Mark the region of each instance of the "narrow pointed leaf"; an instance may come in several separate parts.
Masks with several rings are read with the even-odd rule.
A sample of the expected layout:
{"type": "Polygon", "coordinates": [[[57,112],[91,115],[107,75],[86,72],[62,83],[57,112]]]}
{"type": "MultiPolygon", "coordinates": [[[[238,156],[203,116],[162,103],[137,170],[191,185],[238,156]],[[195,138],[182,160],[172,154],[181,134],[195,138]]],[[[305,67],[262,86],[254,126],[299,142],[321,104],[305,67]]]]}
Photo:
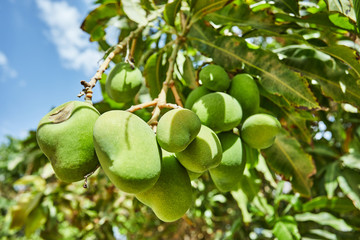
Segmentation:
{"type": "Polygon", "coordinates": [[[339,185],[343,192],[345,194],[351,199],[353,203],[356,208],[360,209],[360,177],[359,173],[350,169],[346,168],[344,169],[343,169],[338,177],[338,179],[339,185]]]}
{"type": "Polygon", "coordinates": [[[338,187],[337,177],[339,176],[339,170],[338,172],[339,166],[340,165],[336,162],[332,163],[326,167],[324,178],[324,184],[327,195],[328,198],[332,198],[334,196],[336,188],[338,187]]]}
{"type": "Polygon", "coordinates": [[[336,212],[343,213],[355,211],[358,211],[354,206],[349,198],[339,198],[337,197],[329,198],[325,196],[320,196],[318,197],[313,199],[309,201],[302,205],[302,211],[305,212],[310,212],[314,210],[325,209],[323,208],[328,209],[336,212]]]}
{"type": "Polygon", "coordinates": [[[318,104],[308,87],[308,84],[297,74],[289,69],[281,63],[276,54],[260,49],[253,49],[248,46],[244,39],[236,37],[219,37],[215,42],[211,42],[206,38],[198,35],[189,37],[189,40],[193,41],[200,51],[205,50],[204,54],[208,55],[213,58],[215,63],[221,65],[227,69],[237,69],[243,63],[253,68],[261,77],[260,83],[268,92],[282,96],[294,105],[313,109],[318,108],[318,104]]]}
{"type": "Polygon", "coordinates": [[[317,214],[311,213],[307,213],[299,214],[295,215],[295,217],[296,221],[301,222],[312,221],[317,223],[321,225],[329,226],[339,231],[347,232],[352,230],[354,229],[350,226],[342,219],[337,218],[329,213],[325,212],[322,212],[317,214]]]}
{"type": "Polygon", "coordinates": [[[275,171],[284,176],[291,181],[294,190],[307,197],[311,196],[311,191],[310,191],[312,183],[310,178],[316,171],[315,167],[310,155],[305,153],[298,141],[294,138],[290,137],[283,133],[277,136],[274,144],[270,148],[263,150],[266,159],[268,163],[275,171]]]}

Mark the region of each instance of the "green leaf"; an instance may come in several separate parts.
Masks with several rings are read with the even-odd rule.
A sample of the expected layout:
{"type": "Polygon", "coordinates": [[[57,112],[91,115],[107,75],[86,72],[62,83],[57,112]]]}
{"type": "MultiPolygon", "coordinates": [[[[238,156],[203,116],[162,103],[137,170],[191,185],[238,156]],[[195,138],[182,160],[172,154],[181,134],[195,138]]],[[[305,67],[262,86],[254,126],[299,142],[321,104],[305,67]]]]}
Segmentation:
{"type": "Polygon", "coordinates": [[[299,8],[298,1],[296,0],[275,0],[275,6],[282,9],[286,12],[296,14],[294,15],[299,15],[299,8]]]}
{"type": "Polygon", "coordinates": [[[260,49],[251,49],[244,39],[237,37],[220,37],[214,42],[209,40],[205,36],[198,35],[187,37],[198,46],[200,51],[205,51],[205,54],[213,58],[215,63],[221,65],[227,69],[238,69],[243,63],[255,69],[257,73],[261,76],[260,82],[267,91],[273,94],[281,95],[295,106],[300,106],[310,108],[318,108],[318,104],[308,87],[308,84],[297,74],[290,70],[280,62],[278,58],[274,53],[260,49]]]}
{"type": "Polygon", "coordinates": [[[174,1],[165,5],[164,15],[164,19],[169,25],[174,26],[175,24],[176,15],[180,9],[182,0],[174,0],[174,1]]]}
{"type": "Polygon", "coordinates": [[[360,16],[360,2],[356,0],[353,0],[354,7],[355,17],[356,15],[356,19],[355,21],[357,22],[358,32],[360,29],[360,20],[359,22],[360,16]]]}
{"type": "Polygon", "coordinates": [[[360,87],[352,76],[345,71],[347,70],[343,68],[340,63],[336,62],[329,56],[324,54],[319,51],[307,46],[296,45],[283,48],[277,52],[284,54],[289,57],[283,59],[282,61],[294,70],[298,71],[315,80],[319,83],[324,94],[329,97],[338,102],[344,102],[349,103],[360,108],[360,87]]]}
{"type": "Polygon", "coordinates": [[[339,175],[339,166],[338,162],[334,162],[330,164],[325,168],[324,183],[324,185],[327,195],[328,198],[332,198],[334,195],[335,191],[338,186],[338,183],[337,178],[339,175]]]}
{"type": "Polygon", "coordinates": [[[145,65],[144,70],[144,77],[146,82],[146,86],[148,87],[150,92],[150,96],[153,98],[157,98],[159,93],[162,88],[162,84],[166,77],[167,66],[165,62],[164,64],[163,57],[164,55],[160,53],[154,53],[154,54],[150,56],[145,65]]]}
{"type": "Polygon", "coordinates": [[[46,182],[42,177],[34,175],[27,175],[15,181],[13,185],[15,186],[24,185],[29,185],[31,184],[36,190],[40,192],[44,191],[46,186],[46,182]]]}
{"type": "Polygon", "coordinates": [[[328,197],[324,196],[319,196],[307,202],[302,205],[302,211],[305,212],[310,212],[314,210],[317,210],[325,208],[326,209],[341,213],[351,212],[354,211],[358,211],[353,205],[351,201],[347,198],[342,198],[334,197],[330,199],[328,197]]]}
{"type": "Polygon", "coordinates": [[[293,216],[283,216],[276,222],[273,229],[273,233],[278,240],[285,240],[300,239],[301,237],[298,230],[297,226],[297,222],[295,220],[293,216]]]}
{"type": "Polygon", "coordinates": [[[39,206],[33,210],[29,215],[25,224],[25,236],[28,238],[30,238],[33,233],[38,229],[44,225],[47,220],[47,216],[44,210],[41,206],[39,206]]]}
{"type": "Polygon", "coordinates": [[[241,210],[243,222],[249,224],[247,223],[251,223],[252,219],[252,214],[250,213],[249,212],[247,208],[249,201],[247,196],[243,190],[241,189],[240,189],[236,191],[232,191],[231,193],[233,197],[236,201],[240,210],[241,210]]]}
{"type": "Polygon", "coordinates": [[[121,15],[122,13],[121,9],[117,3],[107,3],[109,4],[105,4],[101,5],[89,13],[87,17],[84,20],[81,26],[81,29],[86,32],[90,34],[90,41],[98,41],[102,39],[105,35],[105,30],[107,22],[113,17],[118,16],[116,15],[121,15]]]}
{"type": "Polygon", "coordinates": [[[295,217],[296,221],[301,222],[312,221],[317,223],[321,225],[329,226],[339,231],[348,232],[353,230],[354,229],[350,226],[342,219],[337,218],[329,213],[325,212],[322,212],[317,214],[311,213],[296,214],[295,217]]]}
{"type": "Polygon", "coordinates": [[[359,171],[360,171],[360,153],[356,152],[353,152],[346,155],[344,155],[339,159],[343,162],[341,163],[346,167],[359,171]]]}
{"type": "Polygon", "coordinates": [[[216,11],[220,9],[226,4],[232,1],[233,0],[202,0],[200,1],[196,0],[192,0],[191,3],[192,20],[191,20],[193,23],[198,20],[202,18],[206,15],[212,12],[216,11]]]}
{"type": "Polygon", "coordinates": [[[254,168],[257,166],[259,159],[259,154],[258,150],[251,147],[247,144],[244,142],[242,142],[243,149],[244,153],[243,157],[245,158],[246,165],[248,169],[254,168]]]}
{"type": "Polygon", "coordinates": [[[191,60],[188,56],[186,56],[185,61],[183,65],[183,77],[185,81],[190,89],[195,89],[197,86],[196,77],[196,73],[191,60]]]}
{"type": "Polygon", "coordinates": [[[306,154],[297,140],[285,134],[285,130],[277,136],[275,141],[273,145],[269,148],[264,150],[265,158],[270,166],[276,171],[284,176],[291,181],[293,188],[302,195],[308,197],[311,195],[311,180],[309,179],[316,171],[315,167],[310,155],[306,154]]]}
{"type": "Polygon", "coordinates": [[[356,4],[357,0],[327,0],[328,7],[329,11],[337,11],[342,13],[350,18],[354,21],[356,21],[355,12],[353,6],[353,1],[356,6],[356,4]]]}
{"type": "Polygon", "coordinates": [[[122,6],[125,13],[131,20],[139,24],[143,25],[147,24],[146,13],[146,11],[141,7],[140,0],[133,0],[129,1],[122,1],[122,6]]]}
{"type": "MultiPolygon", "coordinates": [[[[273,174],[268,167],[266,162],[263,156],[259,155],[258,158],[258,164],[256,166],[256,170],[260,172],[264,175],[264,179],[268,181],[272,187],[277,188],[277,184],[274,178],[273,174]]],[[[256,151],[256,152],[258,156],[257,149],[256,151]]]]}
{"type": "Polygon", "coordinates": [[[346,168],[340,172],[340,174],[337,179],[338,179],[339,185],[343,192],[345,194],[351,199],[354,205],[357,209],[360,209],[360,177],[359,173],[350,169],[346,168]]]}

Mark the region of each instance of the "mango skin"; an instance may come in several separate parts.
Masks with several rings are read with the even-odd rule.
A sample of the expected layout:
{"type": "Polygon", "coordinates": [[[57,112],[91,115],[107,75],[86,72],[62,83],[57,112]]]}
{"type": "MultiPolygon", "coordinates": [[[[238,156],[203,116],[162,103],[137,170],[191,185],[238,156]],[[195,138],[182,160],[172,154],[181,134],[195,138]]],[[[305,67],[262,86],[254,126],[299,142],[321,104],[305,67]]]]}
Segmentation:
{"type": "Polygon", "coordinates": [[[191,206],[193,202],[192,199],[192,189],[190,179],[185,168],[179,163],[175,156],[163,150],[162,164],[162,168],[160,177],[154,186],[148,190],[135,195],[138,200],[150,207],[159,219],[165,222],[172,222],[177,220],[183,216],[191,206]]]}
{"type": "Polygon", "coordinates": [[[151,188],[159,178],[161,169],[161,158],[155,135],[151,128],[140,118],[134,114],[120,110],[112,110],[101,115],[95,123],[93,135],[95,149],[101,165],[105,173],[116,187],[125,192],[134,194],[151,188]]]}
{"type": "Polygon", "coordinates": [[[128,102],[133,99],[140,89],[142,82],[142,76],[141,71],[137,68],[134,69],[127,63],[122,62],[115,65],[110,71],[105,84],[105,90],[110,98],[117,102],[128,102]]]}
{"type": "Polygon", "coordinates": [[[92,136],[94,125],[100,114],[92,105],[86,102],[76,101],[70,101],[55,108],[43,117],[39,123],[36,134],[38,144],[40,148],[48,158],[50,161],[57,177],[64,182],[76,182],[84,179],[84,176],[94,171],[99,164],[99,162],[95,153],[92,136]],[[69,109],[68,115],[65,120],[54,124],[53,118],[60,109],[69,109]]]}
{"type": "Polygon", "coordinates": [[[233,77],[228,93],[232,96],[237,99],[240,104],[242,108],[243,116],[243,120],[252,115],[258,112],[260,105],[260,97],[259,90],[255,81],[251,75],[247,74],[238,74],[233,77]]]}
{"type": "Polygon", "coordinates": [[[217,65],[208,65],[201,69],[201,70],[199,74],[199,80],[201,80],[202,84],[202,86],[204,86],[210,90],[215,91],[225,91],[229,88],[231,80],[225,70],[221,66],[217,65]]]}
{"type": "Polygon", "coordinates": [[[202,124],[207,126],[216,132],[227,131],[231,130],[240,124],[242,117],[242,109],[240,105],[236,99],[229,95],[225,93],[219,92],[215,92],[206,95],[202,97],[196,102],[194,104],[191,110],[197,114],[202,124]]]}
{"type": "Polygon", "coordinates": [[[216,187],[222,192],[226,192],[236,190],[240,187],[241,178],[243,174],[245,166],[245,159],[243,155],[242,143],[240,137],[232,132],[225,132],[218,134],[221,144],[223,151],[223,156],[220,164],[215,168],[209,169],[210,175],[216,187]]]}
{"type": "Polygon", "coordinates": [[[202,125],[199,133],[197,136],[189,145],[185,150],[181,152],[175,153],[175,155],[179,161],[184,167],[192,172],[197,173],[202,173],[206,171],[211,168],[218,166],[220,164],[222,156],[222,151],[221,144],[217,136],[214,131],[207,127],[202,125]]]}
{"type": "Polygon", "coordinates": [[[281,128],[280,122],[274,117],[268,114],[261,113],[259,114],[255,114],[246,119],[243,124],[241,130],[241,138],[251,147],[257,149],[264,149],[270,147],[274,143],[276,136],[279,132],[281,128]]]}
{"type": "Polygon", "coordinates": [[[165,150],[169,152],[179,152],[184,150],[191,142],[195,138],[199,132],[201,127],[201,122],[197,115],[193,112],[187,109],[175,109],[169,111],[162,116],[159,121],[157,127],[157,132],[156,134],[159,145],[165,150]]]}
{"type": "Polygon", "coordinates": [[[199,86],[190,92],[185,102],[184,108],[191,109],[194,103],[203,96],[212,92],[210,90],[203,86],[199,86]]]}

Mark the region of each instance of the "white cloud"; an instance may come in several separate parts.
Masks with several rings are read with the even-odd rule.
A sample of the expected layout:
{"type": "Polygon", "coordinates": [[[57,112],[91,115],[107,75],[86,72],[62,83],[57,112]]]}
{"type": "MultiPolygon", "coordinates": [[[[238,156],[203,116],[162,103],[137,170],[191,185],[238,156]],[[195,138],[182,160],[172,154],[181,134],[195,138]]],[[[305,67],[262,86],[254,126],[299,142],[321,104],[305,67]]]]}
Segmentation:
{"type": "Polygon", "coordinates": [[[83,32],[80,28],[81,23],[83,19],[80,14],[78,9],[74,6],[70,5],[65,1],[35,0],[40,11],[40,16],[45,22],[49,28],[48,34],[51,40],[55,45],[62,61],[65,67],[72,69],[84,71],[87,74],[94,74],[97,68],[99,60],[102,56],[88,40],[89,36],[83,32]]]}
{"type": "Polygon", "coordinates": [[[10,78],[16,78],[17,76],[17,71],[10,66],[8,62],[8,60],[6,56],[3,52],[0,51],[0,82],[5,82],[10,78]]]}

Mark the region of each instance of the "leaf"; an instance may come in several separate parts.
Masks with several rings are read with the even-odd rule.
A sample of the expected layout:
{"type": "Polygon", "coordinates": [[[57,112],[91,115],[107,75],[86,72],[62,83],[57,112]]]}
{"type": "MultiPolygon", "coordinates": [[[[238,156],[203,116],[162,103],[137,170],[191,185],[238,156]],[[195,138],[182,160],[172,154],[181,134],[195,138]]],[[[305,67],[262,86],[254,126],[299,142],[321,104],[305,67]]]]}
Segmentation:
{"type": "Polygon", "coordinates": [[[324,185],[327,195],[328,198],[332,198],[334,195],[335,191],[338,186],[338,183],[337,178],[339,175],[339,166],[338,162],[334,162],[330,164],[325,168],[324,183],[324,185]]]}
{"type": "Polygon", "coordinates": [[[356,15],[356,20],[355,20],[357,23],[358,31],[360,31],[360,2],[356,0],[353,0],[354,7],[355,17],[356,15]]]}
{"type": "Polygon", "coordinates": [[[277,136],[275,142],[270,148],[263,150],[263,152],[268,163],[276,172],[285,176],[285,178],[290,179],[291,182],[294,189],[302,195],[308,197],[311,195],[311,180],[309,179],[316,171],[315,167],[310,155],[306,154],[297,140],[285,134],[285,130],[277,136]]]}
{"type": "Polygon", "coordinates": [[[310,212],[314,210],[317,210],[325,208],[326,209],[341,213],[351,212],[354,211],[358,211],[353,205],[351,201],[347,198],[342,198],[334,197],[329,199],[328,197],[324,196],[319,196],[307,202],[302,205],[302,211],[305,212],[310,212]]]}
{"type": "Polygon", "coordinates": [[[193,66],[191,59],[187,56],[186,55],[185,61],[183,65],[183,77],[185,81],[190,89],[195,89],[197,86],[196,77],[196,73],[193,66]]]}
{"type": "Polygon", "coordinates": [[[329,11],[337,11],[342,13],[350,18],[354,21],[356,21],[355,12],[353,7],[351,6],[353,5],[352,2],[354,2],[356,6],[356,4],[357,0],[327,0],[328,7],[329,11]]]}
{"type": "Polygon", "coordinates": [[[299,8],[298,1],[296,0],[275,0],[275,6],[282,9],[286,12],[296,14],[294,15],[299,15],[299,8]]]}
{"type": "Polygon", "coordinates": [[[301,222],[312,221],[317,223],[321,225],[329,226],[339,231],[348,232],[353,230],[354,229],[350,226],[342,219],[337,218],[329,213],[325,212],[322,212],[317,214],[311,213],[296,214],[295,217],[296,221],[301,222]]]}
{"type": "Polygon", "coordinates": [[[103,4],[98,7],[89,13],[88,15],[84,20],[81,26],[81,29],[86,32],[90,34],[90,41],[98,41],[102,39],[105,35],[106,33],[105,34],[106,23],[112,18],[118,15],[122,14],[121,8],[119,6],[116,2],[117,1],[112,1],[111,3],[103,4]]]}
{"type": "Polygon", "coordinates": [[[202,0],[200,1],[196,0],[192,0],[191,3],[192,20],[191,20],[193,23],[208,14],[215,11],[220,9],[226,4],[232,1],[233,0],[202,0]]]}
{"type": "Polygon", "coordinates": [[[280,62],[278,58],[274,53],[260,49],[253,49],[248,46],[244,39],[237,37],[231,37],[225,36],[217,38],[216,42],[210,41],[204,37],[198,36],[189,36],[188,39],[195,43],[196,46],[200,45],[198,49],[213,58],[215,63],[221,65],[227,69],[237,69],[243,63],[255,69],[257,73],[261,76],[260,82],[267,91],[273,94],[281,95],[295,106],[300,106],[310,108],[318,108],[318,104],[308,87],[307,83],[301,79],[299,75],[290,70],[280,62]]]}
{"type": "Polygon", "coordinates": [[[131,20],[139,24],[144,25],[147,23],[146,15],[146,11],[141,7],[140,0],[133,0],[129,1],[122,1],[122,6],[125,13],[131,20]]]}
{"type": "Polygon", "coordinates": [[[13,184],[14,187],[18,187],[20,185],[27,185],[31,184],[36,190],[40,192],[44,191],[46,186],[46,182],[42,177],[34,175],[27,175],[15,181],[13,184]]]}
{"type": "Polygon", "coordinates": [[[26,223],[27,219],[27,218],[30,213],[39,203],[42,196],[42,193],[25,193],[21,195],[20,194],[20,198],[15,205],[11,207],[9,212],[8,213],[11,217],[11,221],[10,228],[12,229],[16,229],[20,228],[26,223]]]}
{"type": "Polygon", "coordinates": [[[242,214],[242,219],[244,223],[251,223],[252,219],[252,214],[248,212],[247,206],[249,201],[247,196],[242,189],[240,189],[236,191],[232,191],[231,193],[233,197],[236,201],[242,214]]]}
{"type": "Polygon", "coordinates": [[[179,10],[180,10],[182,0],[174,0],[174,1],[165,5],[164,14],[164,19],[169,25],[174,26],[175,24],[176,15],[179,10]]]}
{"type": "Polygon", "coordinates": [[[30,238],[33,233],[38,229],[44,225],[47,220],[47,216],[44,210],[41,206],[39,206],[36,208],[30,213],[26,222],[25,229],[25,236],[28,238],[30,238]]]}
{"type": "MultiPolygon", "coordinates": [[[[272,187],[277,188],[277,184],[274,178],[273,174],[268,167],[266,162],[264,158],[260,155],[258,157],[258,164],[256,166],[256,170],[260,172],[264,175],[264,179],[268,181],[272,187]]],[[[256,152],[257,154],[257,149],[256,152]]]]}
{"type": "Polygon", "coordinates": [[[293,216],[283,216],[276,222],[273,229],[273,233],[278,240],[285,240],[300,239],[301,237],[298,230],[297,226],[297,222],[295,220],[293,216]]]}
{"type": "Polygon", "coordinates": [[[144,70],[144,77],[146,82],[146,86],[148,87],[150,92],[150,96],[153,98],[157,98],[159,93],[162,88],[162,84],[166,77],[167,66],[166,65],[163,61],[163,57],[164,55],[160,53],[154,53],[154,54],[150,56],[145,65],[144,70]]]}
{"type": "Polygon", "coordinates": [[[360,108],[360,86],[357,84],[355,79],[343,69],[340,63],[335,61],[329,56],[323,54],[319,51],[307,46],[296,45],[284,48],[278,51],[280,53],[289,56],[282,60],[283,62],[293,69],[302,73],[311,78],[318,81],[325,96],[331,97],[335,101],[349,103],[360,108]]]}
{"type": "Polygon", "coordinates": [[[346,167],[359,171],[360,169],[360,153],[356,152],[353,152],[346,155],[344,155],[339,159],[341,160],[343,165],[346,167]]]}
{"type": "Polygon", "coordinates": [[[347,195],[352,201],[354,205],[357,209],[360,209],[360,188],[359,190],[360,182],[360,178],[359,173],[350,169],[346,168],[340,172],[340,174],[337,179],[340,187],[342,189],[343,193],[347,195]]]}

